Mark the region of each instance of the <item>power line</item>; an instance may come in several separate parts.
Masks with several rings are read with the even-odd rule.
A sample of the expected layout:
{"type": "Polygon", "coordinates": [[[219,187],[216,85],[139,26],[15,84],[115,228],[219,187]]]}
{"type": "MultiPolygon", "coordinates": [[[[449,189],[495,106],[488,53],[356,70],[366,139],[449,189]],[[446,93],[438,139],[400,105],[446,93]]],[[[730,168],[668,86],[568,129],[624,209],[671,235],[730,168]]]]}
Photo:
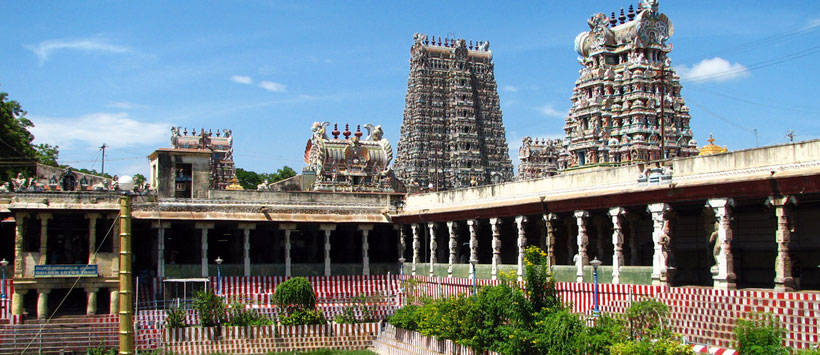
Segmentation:
{"type": "Polygon", "coordinates": [[[811,55],[820,51],[820,44],[802,51],[779,57],[741,68],[714,74],[704,75],[687,78],[683,81],[696,82],[701,82],[733,76],[749,71],[763,68],[787,62],[811,55]]]}

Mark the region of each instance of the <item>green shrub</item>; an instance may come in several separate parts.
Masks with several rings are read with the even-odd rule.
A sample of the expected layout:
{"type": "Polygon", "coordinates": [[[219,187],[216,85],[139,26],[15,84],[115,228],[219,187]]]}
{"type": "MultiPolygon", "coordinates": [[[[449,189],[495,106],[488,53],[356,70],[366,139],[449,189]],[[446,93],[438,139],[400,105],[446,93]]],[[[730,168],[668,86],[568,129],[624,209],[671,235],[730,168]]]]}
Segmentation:
{"type": "Polygon", "coordinates": [[[183,328],[187,326],[186,321],[186,314],[187,312],[181,309],[175,308],[171,308],[166,311],[166,327],[170,329],[183,328]]]}
{"type": "Polygon", "coordinates": [[[597,318],[594,326],[586,328],[584,333],[579,342],[584,346],[583,353],[594,354],[604,354],[608,353],[611,346],[617,343],[624,342],[629,340],[626,330],[626,323],[622,317],[614,316],[603,314],[597,318]]]}
{"type": "Polygon", "coordinates": [[[633,339],[640,339],[649,338],[654,339],[670,337],[672,333],[666,321],[668,312],[668,307],[659,301],[652,299],[645,300],[633,303],[627,310],[626,314],[633,339]]]}
{"type": "Polygon", "coordinates": [[[394,326],[400,328],[414,331],[418,330],[418,326],[416,313],[420,307],[416,305],[409,304],[395,311],[393,315],[388,318],[388,322],[394,326]]]}
{"type": "Polygon", "coordinates": [[[556,311],[563,308],[553,279],[550,273],[547,255],[539,248],[535,246],[529,246],[525,252],[525,277],[527,288],[527,295],[532,304],[534,311],[538,312],[545,308],[556,311]]]}
{"type": "Polygon", "coordinates": [[[213,290],[195,291],[193,302],[193,307],[197,312],[200,319],[200,323],[202,327],[211,327],[220,325],[225,322],[226,318],[225,305],[222,299],[215,294],[213,290]]]}
{"type": "Polygon", "coordinates": [[[261,314],[254,310],[245,308],[244,305],[235,302],[230,309],[227,326],[261,326],[272,325],[273,321],[269,318],[261,314]]]}
{"type": "Polygon", "coordinates": [[[115,349],[109,349],[102,347],[96,347],[98,348],[89,349],[88,351],[88,355],[117,355],[119,350],[115,349]]]}
{"type": "Polygon", "coordinates": [[[301,325],[322,324],[326,324],[327,322],[321,310],[315,309],[299,309],[294,311],[287,316],[280,319],[280,325],[301,325]]]}
{"type": "Polygon", "coordinates": [[[287,280],[276,287],[275,292],[271,301],[285,311],[288,315],[298,310],[313,310],[316,306],[316,302],[315,293],[312,286],[308,280],[303,277],[296,277],[287,280]]]}
{"type": "Polygon", "coordinates": [[[816,346],[810,349],[803,349],[798,351],[797,354],[798,355],[820,355],[820,347],[816,346]]]}
{"type": "Polygon", "coordinates": [[[753,355],[762,354],[772,355],[783,354],[790,354],[789,350],[782,345],[783,338],[785,334],[785,330],[780,325],[777,319],[771,314],[763,314],[753,313],[746,319],[738,319],[737,323],[733,331],[737,338],[736,350],[741,354],[749,354],[753,355]]]}
{"type": "Polygon", "coordinates": [[[616,355],[690,355],[695,353],[690,346],[671,339],[661,339],[654,341],[648,340],[628,341],[615,344],[611,346],[609,354],[616,355]]]}
{"type": "Polygon", "coordinates": [[[505,283],[497,286],[482,288],[475,297],[474,303],[469,309],[465,322],[470,328],[463,331],[469,338],[463,339],[463,343],[479,350],[485,350],[493,348],[494,344],[500,343],[505,341],[501,326],[506,325],[517,327],[526,328],[531,324],[533,315],[531,304],[526,298],[521,290],[505,283]]]}
{"type": "Polygon", "coordinates": [[[475,305],[475,298],[461,295],[462,296],[453,296],[428,302],[421,306],[415,313],[417,320],[419,332],[424,335],[456,340],[471,338],[475,332],[475,325],[470,320],[470,313],[475,305]]]}

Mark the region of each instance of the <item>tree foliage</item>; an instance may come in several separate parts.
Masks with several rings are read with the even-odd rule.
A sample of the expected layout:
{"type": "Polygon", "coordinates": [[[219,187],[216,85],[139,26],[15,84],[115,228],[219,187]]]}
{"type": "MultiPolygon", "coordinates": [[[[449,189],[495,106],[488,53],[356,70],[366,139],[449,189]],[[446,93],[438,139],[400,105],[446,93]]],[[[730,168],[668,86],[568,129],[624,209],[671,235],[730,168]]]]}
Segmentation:
{"type": "Polygon", "coordinates": [[[0,180],[9,180],[23,166],[29,166],[33,163],[37,162],[49,165],[56,166],[59,153],[59,147],[46,144],[33,144],[34,135],[28,130],[34,126],[32,121],[25,117],[26,113],[18,102],[8,99],[8,94],[0,91],[0,180]]]}
{"type": "Polygon", "coordinates": [[[236,169],[236,176],[239,183],[244,189],[255,190],[259,184],[263,183],[266,180],[271,183],[283,180],[295,176],[297,172],[288,166],[284,166],[273,173],[259,173],[252,171],[239,168],[236,169]]]}

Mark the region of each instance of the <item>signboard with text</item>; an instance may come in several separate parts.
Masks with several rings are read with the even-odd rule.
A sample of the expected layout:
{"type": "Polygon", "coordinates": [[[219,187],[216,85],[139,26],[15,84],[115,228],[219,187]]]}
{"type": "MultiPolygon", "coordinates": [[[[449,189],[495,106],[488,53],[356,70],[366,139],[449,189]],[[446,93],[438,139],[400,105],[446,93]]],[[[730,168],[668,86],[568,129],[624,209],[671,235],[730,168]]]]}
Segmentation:
{"type": "Polygon", "coordinates": [[[34,277],[97,277],[98,273],[97,264],[91,264],[87,265],[34,265],[34,277]]]}

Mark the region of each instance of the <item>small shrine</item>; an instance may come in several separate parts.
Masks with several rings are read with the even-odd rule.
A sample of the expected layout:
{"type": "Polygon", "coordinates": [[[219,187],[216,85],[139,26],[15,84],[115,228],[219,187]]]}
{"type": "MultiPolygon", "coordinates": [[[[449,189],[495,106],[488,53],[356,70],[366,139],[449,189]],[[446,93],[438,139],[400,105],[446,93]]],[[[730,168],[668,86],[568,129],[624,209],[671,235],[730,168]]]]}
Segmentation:
{"type": "Polygon", "coordinates": [[[724,153],[728,152],[728,148],[726,146],[722,147],[714,144],[715,139],[713,137],[711,132],[708,140],[709,144],[701,148],[698,155],[702,156],[715,154],[724,153]]]}

